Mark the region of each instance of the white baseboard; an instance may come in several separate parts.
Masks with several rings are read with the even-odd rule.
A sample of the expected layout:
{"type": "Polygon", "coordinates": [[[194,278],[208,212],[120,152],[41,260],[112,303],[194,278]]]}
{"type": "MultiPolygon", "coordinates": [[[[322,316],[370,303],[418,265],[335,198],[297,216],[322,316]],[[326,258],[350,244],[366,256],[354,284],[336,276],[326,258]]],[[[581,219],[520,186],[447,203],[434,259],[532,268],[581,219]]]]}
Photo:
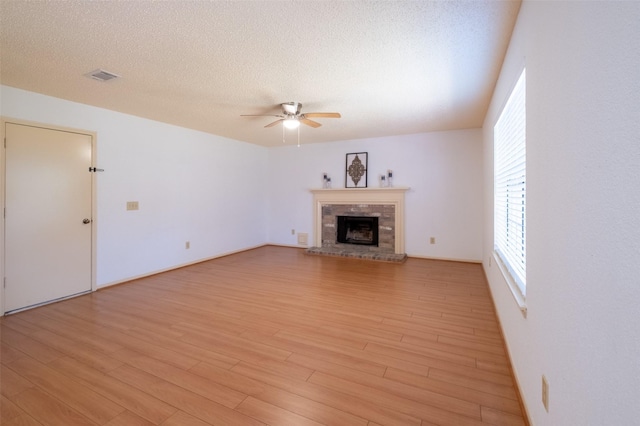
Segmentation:
{"type": "MultiPolygon", "coordinates": [[[[305,246],[274,243],[266,243],[237,250],[222,253],[211,257],[204,258],[158,270],[153,271],[143,274],[103,284],[97,286],[97,290],[103,289],[108,287],[125,283],[135,280],[155,275],[162,273],[196,264],[242,252],[266,246],[274,246],[301,249],[306,249],[310,247],[305,246]]],[[[460,259],[424,256],[408,254],[408,257],[413,258],[417,258],[433,260],[439,260],[460,262],[473,263],[482,263],[481,260],[460,259]]]]}
{"type": "Polygon", "coordinates": [[[200,263],[215,259],[250,250],[251,250],[272,244],[262,244],[232,251],[226,252],[213,256],[196,260],[189,262],[154,271],[139,275],[130,277],[124,279],[111,282],[97,286],[97,290],[103,289],[108,287],[125,283],[135,280],[155,275],[177,269],[200,263]]]}
{"type": "Polygon", "coordinates": [[[310,248],[307,246],[305,246],[293,244],[289,244],[271,243],[266,243],[265,245],[271,246],[286,247],[292,248],[305,249],[310,248]]]}
{"type": "Polygon", "coordinates": [[[435,257],[429,256],[410,254],[406,254],[410,258],[415,258],[433,260],[437,260],[450,261],[457,262],[472,263],[476,263],[481,264],[483,260],[475,259],[463,259],[457,258],[435,257]]]}

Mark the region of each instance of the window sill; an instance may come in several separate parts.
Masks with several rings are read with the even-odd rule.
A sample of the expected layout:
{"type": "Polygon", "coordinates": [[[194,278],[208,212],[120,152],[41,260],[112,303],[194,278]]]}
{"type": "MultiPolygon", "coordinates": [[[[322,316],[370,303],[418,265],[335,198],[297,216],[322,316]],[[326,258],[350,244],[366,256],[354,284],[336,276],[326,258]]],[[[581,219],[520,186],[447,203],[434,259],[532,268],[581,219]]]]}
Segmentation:
{"type": "Polygon", "coordinates": [[[527,308],[525,295],[522,292],[517,284],[511,276],[511,275],[495,251],[493,251],[492,256],[495,263],[498,267],[506,282],[508,287],[522,314],[525,319],[527,316],[527,308]]]}

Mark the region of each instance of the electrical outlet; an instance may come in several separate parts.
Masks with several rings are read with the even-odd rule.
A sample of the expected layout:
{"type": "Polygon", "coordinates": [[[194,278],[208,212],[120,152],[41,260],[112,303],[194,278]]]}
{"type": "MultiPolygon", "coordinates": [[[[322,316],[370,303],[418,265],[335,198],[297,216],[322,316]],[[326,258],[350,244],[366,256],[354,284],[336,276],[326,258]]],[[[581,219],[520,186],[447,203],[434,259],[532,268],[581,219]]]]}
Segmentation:
{"type": "Polygon", "coordinates": [[[435,237],[430,237],[430,244],[435,244],[436,242],[436,241],[435,237]]]}
{"type": "Polygon", "coordinates": [[[298,245],[306,246],[308,243],[308,234],[306,233],[299,233],[297,237],[298,245]]]}
{"type": "Polygon", "coordinates": [[[139,205],[138,201],[128,201],[126,204],[126,209],[129,210],[139,210],[139,205]]]}
{"type": "Polygon", "coordinates": [[[545,376],[543,374],[542,377],[542,402],[544,407],[547,412],[549,411],[549,385],[547,380],[545,376]]]}
{"type": "Polygon", "coordinates": [[[185,249],[190,249],[190,243],[191,242],[187,241],[185,243],[185,249]]]}

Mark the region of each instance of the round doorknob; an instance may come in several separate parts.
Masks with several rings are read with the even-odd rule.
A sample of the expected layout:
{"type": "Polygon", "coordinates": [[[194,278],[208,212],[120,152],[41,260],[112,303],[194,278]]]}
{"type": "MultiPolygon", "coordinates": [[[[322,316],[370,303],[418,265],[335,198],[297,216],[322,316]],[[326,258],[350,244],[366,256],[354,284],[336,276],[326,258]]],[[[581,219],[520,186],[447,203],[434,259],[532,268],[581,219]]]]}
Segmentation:
{"type": "Polygon", "coordinates": [[[91,220],[87,218],[86,218],[82,220],[83,224],[87,224],[91,222],[91,220]]]}

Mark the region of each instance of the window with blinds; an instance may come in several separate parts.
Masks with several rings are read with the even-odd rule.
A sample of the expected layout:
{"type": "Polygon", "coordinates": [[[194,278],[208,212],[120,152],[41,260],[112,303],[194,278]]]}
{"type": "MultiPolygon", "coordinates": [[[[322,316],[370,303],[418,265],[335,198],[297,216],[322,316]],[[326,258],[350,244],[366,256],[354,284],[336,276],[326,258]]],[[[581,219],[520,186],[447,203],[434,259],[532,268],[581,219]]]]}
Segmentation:
{"type": "Polygon", "coordinates": [[[524,69],[494,127],[494,249],[499,259],[519,288],[524,296],[526,287],[526,75],[524,69]]]}

